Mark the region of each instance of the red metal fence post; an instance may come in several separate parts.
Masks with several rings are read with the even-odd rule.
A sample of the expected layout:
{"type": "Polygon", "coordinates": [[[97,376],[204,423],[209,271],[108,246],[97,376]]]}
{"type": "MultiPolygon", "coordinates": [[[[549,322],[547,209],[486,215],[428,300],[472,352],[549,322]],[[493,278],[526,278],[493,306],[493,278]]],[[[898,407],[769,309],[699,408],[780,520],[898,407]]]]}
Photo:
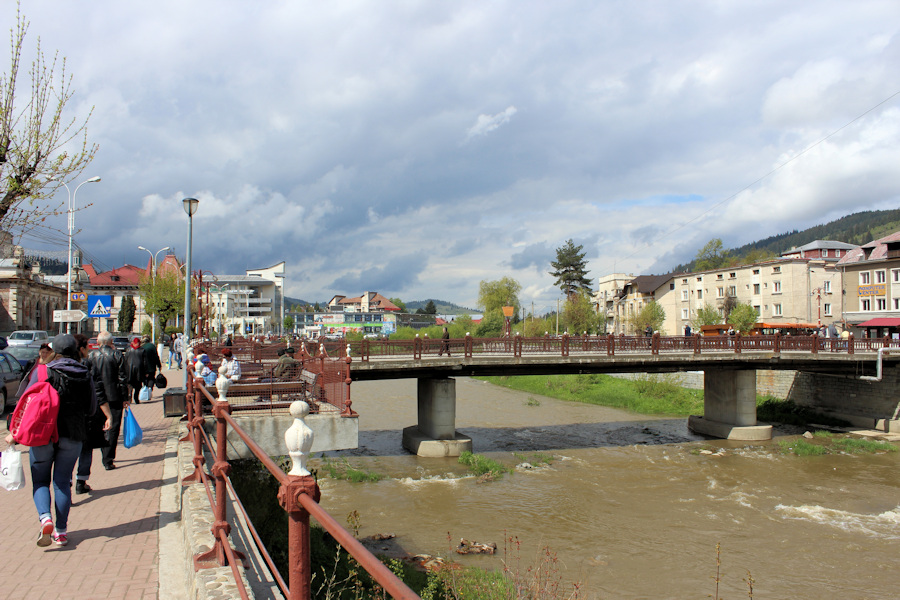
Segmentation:
{"type": "Polygon", "coordinates": [[[735,332],[734,339],[734,345],[735,353],[737,354],[741,354],[741,333],[739,332],[735,332]]]}
{"type": "MultiPolygon", "coordinates": [[[[194,467],[194,471],[189,475],[182,479],[182,485],[187,485],[202,482],[202,471],[205,460],[202,453],[200,428],[204,425],[204,419],[202,415],[202,394],[195,391],[195,384],[193,376],[188,376],[187,381],[187,397],[189,402],[193,405],[192,416],[188,424],[192,439],[194,448],[194,456],[192,460],[194,467]]],[[[189,368],[186,364],[184,368],[189,368]]]]}
{"type": "Polygon", "coordinates": [[[473,341],[471,336],[469,332],[466,332],[465,343],[464,350],[466,358],[471,358],[473,354],[473,341]]]}
{"type": "Polygon", "coordinates": [[[846,341],[847,343],[848,354],[855,354],[855,350],[854,346],[855,338],[853,334],[851,333],[846,341]]]}
{"type": "MultiPolygon", "coordinates": [[[[231,413],[231,408],[227,401],[220,401],[215,403],[213,412],[217,421],[216,434],[216,460],[211,469],[212,473],[215,478],[215,498],[216,502],[214,507],[215,521],[210,530],[214,538],[214,545],[209,551],[194,555],[194,571],[202,569],[228,565],[228,561],[222,538],[229,536],[231,528],[227,520],[227,484],[226,479],[232,470],[226,456],[227,440],[227,425],[224,415],[231,413]]],[[[244,568],[250,568],[243,553],[233,551],[235,559],[244,563],[244,568]]]]}
{"type": "Polygon", "coordinates": [[[288,600],[308,600],[312,597],[311,590],[310,514],[299,503],[299,496],[305,493],[318,503],[320,496],[320,490],[313,476],[288,475],[289,482],[281,485],[278,494],[279,504],[289,513],[289,537],[288,541],[289,559],[289,593],[288,600]]]}
{"type": "Polygon", "coordinates": [[[607,337],[607,356],[615,356],[615,335],[611,333],[607,337]]]}
{"type": "Polygon", "coordinates": [[[660,336],[659,332],[654,332],[651,338],[651,355],[659,355],[660,340],[660,336]]]}

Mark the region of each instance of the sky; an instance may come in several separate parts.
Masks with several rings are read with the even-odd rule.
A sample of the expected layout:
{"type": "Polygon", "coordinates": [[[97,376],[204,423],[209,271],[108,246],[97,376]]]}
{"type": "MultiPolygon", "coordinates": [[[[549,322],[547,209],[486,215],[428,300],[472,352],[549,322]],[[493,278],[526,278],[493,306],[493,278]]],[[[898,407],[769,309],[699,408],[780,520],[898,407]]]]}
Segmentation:
{"type": "MultiPolygon", "coordinates": [[[[147,262],[151,251],[170,246],[181,260],[186,254],[188,220],[180,201],[189,195],[201,201],[193,222],[193,268],[230,275],[286,261],[286,295],[314,302],[373,291],[410,301],[434,298],[475,308],[480,281],[510,277],[522,284],[521,303],[539,313],[554,309],[561,294],[549,272],[557,250],[569,239],[582,246],[591,281],[613,272],[656,275],[690,259],[713,237],[727,248],[864,210],[897,209],[900,190],[900,3],[895,0],[615,1],[283,1],[192,0],[116,1],[22,0],[22,12],[31,23],[25,46],[65,55],[75,94],[66,115],[89,120],[88,139],[100,147],[95,159],[70,185],[98,175],[103,181],[79,188],[75,242],[100,269],[147,262]]],[[[65,233],[21,239],[27,248],[66,250],[65,233]]],[[[16,7],[3,2],[0,23],[12,28],[16,7]]],[[[28,91],[28,77],[20,77],[19,91],[28,91]]]]}

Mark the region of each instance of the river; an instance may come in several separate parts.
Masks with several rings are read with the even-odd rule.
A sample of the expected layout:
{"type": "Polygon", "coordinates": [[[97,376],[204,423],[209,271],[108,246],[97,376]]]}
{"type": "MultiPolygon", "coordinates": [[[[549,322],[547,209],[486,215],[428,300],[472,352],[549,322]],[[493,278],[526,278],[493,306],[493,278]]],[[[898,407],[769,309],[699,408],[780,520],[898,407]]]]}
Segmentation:
{"type": "MultiPolygon", "coordinates": [[[[801,457],[779,454],[775,442],[760,444],[703,439],[688,432],[685,420],[637,415],[609,408],[566,402],[505,389],[464,377],[457,380],[457,430],[472,437],[474,450],[511,466],[523,462],[513,454],[545,453],[554,456],[551,465],[507,474],[502,480],[480,483],[452,458],[428,459],[411,455],[401,448],[401,429],[416,422],[416,381],[410,380],[353,383],[353,406],[360,414],[360,448],[329,454],[348,458],[352,465],[388,475],[382,482],[358,484],[321,478],[322,505],[342,523],[351,510],[361,514],[360,536],[391,532],[405,551],[451,557],[464,564],[500,569],[505,539],[514,535],[522,544],[518,557],[524,570],[546,545],[559,557],[559,576],[562,584],[581,583],[581,598],[628,599],[710,598],[715,591],[716,543],[721,545],[719,596],[727,600],[748,597],[748,570],[754,581],[754,598],[801,599],[893,599],[900,596],[900,453],[801,457]],[[502,550],[495,556],[451,554],[459,538],[497,544],[502,550]]],[[[317,467],[318,454],[309,466],[317,467]]]]}

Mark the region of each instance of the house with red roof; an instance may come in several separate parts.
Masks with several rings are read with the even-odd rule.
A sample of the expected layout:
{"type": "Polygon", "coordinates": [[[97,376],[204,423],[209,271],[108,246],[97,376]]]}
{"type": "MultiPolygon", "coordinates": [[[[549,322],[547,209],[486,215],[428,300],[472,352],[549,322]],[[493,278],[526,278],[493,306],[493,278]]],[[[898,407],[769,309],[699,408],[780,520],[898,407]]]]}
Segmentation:
{"type": "Polygon", "coordinates": [[[855,248],[847,253],[836,265],[842,274],[842,291],[844,298],[843,319],[846,325],[852,327],[855,335],[871,337],[900,337],[900,231],[855,248]]]}

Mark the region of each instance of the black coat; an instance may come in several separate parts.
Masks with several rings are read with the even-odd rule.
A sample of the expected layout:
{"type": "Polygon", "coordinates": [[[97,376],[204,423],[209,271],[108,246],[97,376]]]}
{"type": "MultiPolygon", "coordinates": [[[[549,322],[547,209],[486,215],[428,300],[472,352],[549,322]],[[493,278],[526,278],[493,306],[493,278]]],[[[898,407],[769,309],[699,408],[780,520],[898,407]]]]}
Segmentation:
{"type": "Polygon", "coordinates": [[[126,353],[124,357],[125,381],[134,388],[139,388],[142,384],[144,377],[144,353],[142,348],[130,348],[126,353]]]}
{"type": "Polygon", "coordinates": [[[88,358],[99,404],[108,403],[111,408],[119,409],[123,408],[123,402],[127,397],[127,375],[122,354],[116,348],[105,345],[90,352],[88,358]]]}
{"type": "Polygon", "coordinates": [[[88,367],[80,362],[70,358],[57,358],[48,364],[48,379],[52,387],[58,391],[60,402],[57,424],[58,436],[69,438],[75,441],[83,441],[87,438],[86,417],[92,413],[91,407],[95,396],[93,382],[88,367]]]}

